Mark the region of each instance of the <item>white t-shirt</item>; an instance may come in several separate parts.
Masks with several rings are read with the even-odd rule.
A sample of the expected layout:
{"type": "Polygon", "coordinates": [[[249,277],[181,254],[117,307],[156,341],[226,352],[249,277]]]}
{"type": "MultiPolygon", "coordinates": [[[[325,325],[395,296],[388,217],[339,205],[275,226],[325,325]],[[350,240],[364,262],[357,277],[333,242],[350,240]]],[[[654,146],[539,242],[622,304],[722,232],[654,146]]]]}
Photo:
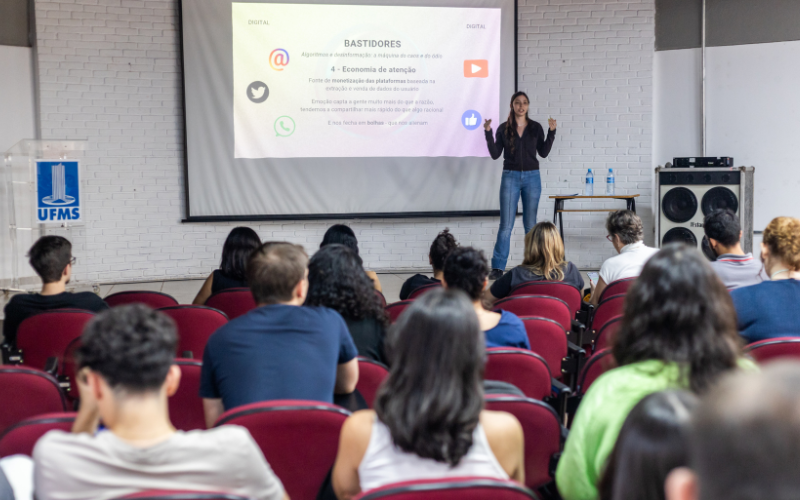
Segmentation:
{"type": "Polygon", "coordinates": [[[100,500],[116,498],[146,490],[178,490],[219,491],[243,496],[258,500],[280,500],[284,493],[282,484],[271,469],[257,445],[246,429],[236,426],[223,426],[212,430],[178,431],[166,440],[151,447],[137,448],[123,441],[107,430],[92,436],[86,433],[73,434],[57,430],[48,432],[36,444],[33,454],[35,465],[35,494],[38,500],[100,500]]]}
{"type": "Polygon", "coordinates": [[[635,277],[639,276],[645,264],[653,255],[659,251],[658,249],[645,246],[643,241],[639,241],[625,246],[621,249],[620,254],[607,259],[602,265],[600,270],[599,275],[606,285],[620,279],[635,277]]]}

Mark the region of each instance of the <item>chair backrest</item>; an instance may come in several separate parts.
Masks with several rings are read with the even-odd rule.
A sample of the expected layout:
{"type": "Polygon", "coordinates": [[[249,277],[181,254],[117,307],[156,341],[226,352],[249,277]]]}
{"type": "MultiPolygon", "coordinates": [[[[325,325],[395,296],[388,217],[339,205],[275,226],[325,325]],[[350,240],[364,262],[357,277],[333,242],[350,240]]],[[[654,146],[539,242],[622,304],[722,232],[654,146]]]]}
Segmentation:
{"type": "Polygon", "coordinates": [[[602,293],[600,297],[600,302],[605,298],[620,294],[624,295],[633,283],[638,277],[632,277],[630,278],[625,278],[614,281],[606,286],[602,293]]]}
{"type": "Polygon", "coordinates": [[[134,499],[141,500],[252,500],[252,499],[238,495],[221,492],[180,490],[146,490],[115,499],[113,500],[119,500],[123,499],[128,500],[134,499]]]}
{"type": "Polygon", "coordinates": [[[758,363],[762,363],[780,358],[787,358],[800,359],[800,337],[778,337],[770,339],[764,340],[752,343],[745,347],[744,352],[754,358],[758,363]]]}
{"type": "Polygon", "coordinates": [[[356,388],[361,394],[370,408],[373,408],[374,399],[380,386],[384,379],[388,376],[389,372],[387,367],[381,363],[364,357],[358,357],[359,372],[359,376],[356,388]]]}
{"type": "Polygon", "coordinates": [[[616,362],[613,356],[612,350],[607,348],[596,352],[587,360],[579,376],[577,393],[581,395],[585,394],[594,381],[604,373],[616,367],[616,362]]]}
{"type": "Polygon", "coordinates": [[[256,303],[249,288],[242,287],[240,288],[231,288],[219,291],[208,298],[205,304],[208,307],[216,309],[226,314],[230,321],[256,308],[256,303]]]}
{"type": "Polygon", "coordinates": [[[439,283],[433,283],[421,286],[413,290],[408,296],[408,300],[412,300],[417,298],[423,294],[433,289],[441,288],[443,284],[439,283]]]}
{"type": "Polygon", "coordinates": [[[539,355],[525,349],[511,348],[488,348],[484,379],[489,380],[496,380],[509,383],[520,389],[527,397],[540,400],[552,394],[551,371],[545,360],[539,355]]]}
{"type": "Polygon", "coordinates": [[[573,315],[580,310],[582,301],[582,295],[580,290],[567,283],[559,281],[540,281],[538,282],[528,282],[518,285],[511,290],[508,296],[527,295],[542,295],[555,297],[565,301],[568,305],[573,315]]]}
{"type": "Polygon", "coordinates": [[[526,317],[524,316],[520,318],[525,326],[531,349],[535,353],[541,356],[547,363],[550,368],[552,377],[559,378],[562,376],[561,369],[561,362],[568,354],[568,336],[561,324],[554,320],[548,318],[538,317],[526,317]]]}
{"type": "Polygon", "coordinates": [[[533,316],[549,318],[554,320],[561,324],[564,331],[570,331],[574,312],[572,312],[566,302],[556,297],[541,295],[519,295],[507,297],[496,302],[493,307],[493,311],[505,310],[513,313],[520,317],[527,316],[533,316]]]}
{"type": "Polygon", "coordinates": [[[385,309],[389,317],[390,323],[395,323],[404,310],[413,303],[413,300],[406,300],[402,301],[398,301],[388,305],[385,309]]]}
{"type": "Polygon", "coordinates": [[[386,308],[387,303],[386,299],[384,295],[381,291],[375,290],[375,293],[382,307],[386,308]]]}
{"type": "Polygon", "coordinates": [[[80,337],[86,324],[95,316],[93,312],[74,309],[57,309],[50,311],[46,311],[27,318],[20,324],[17,334],[17,347],[23,352],[23,364],[39,369],[44,369],[48,358],[53,357],[58,358],[60,367],[66,349],[72,340],[80,337]]]}
{"type": "Polygon", "coordinates": [[[187,351],[192,352],[192,358],[202,359],[204,349],[209,337],[220,327],[228,323],[228,317],[221,311],[206,306],[186,305],[180,305],[158,309],[168,315],[175,321],[179,338],[176,355],[182,358],[187,351]]]}
{"type": "Polygon", "coordinates": [[[277,476],[281,479],[288,494],[294,500],[314,500],[322,484],[333,465],[337,454],[340,429],[350,413],[344,409],[330,404],[312,401],[282,400],[249,404],[228,411],[222,415],[215,425],[239,425],[248,429],[277,476]]]}
{"type": "Polygon", "coordinates": [[[594,340],[593,351],[594,352],[610,347],[611,342],[619,329],[620,328],[623,316],[622,315],[618,315],[605,322],[605,323],[597,333],[594,340]]]}
{"type": "Polygon", "coordinates": [[[181,380],[177,391],[168,400],[169,415],[172,423],[179,430],[187,431],[207,428],[205,418],[202,399],[199,395],[202,365],[200,361],[192,359],[179,359],[174,362],[181,370],[181,380]]]}
{"type": "Polygon", "coordinates": [[[513,481],[490,478],[471,477],[429,480],[420,480],[391,484],[362,493],[354,498],[354,500],[481,500],[487,499],[498,500],[529,500],[539,498],[533,492],[513,481]]]}
{"type": "Polygon", "coordinates": [[[4,432],[9,427],[30,417],[47,413],[66,412],[66,403],[57,380],[44,371],[22,366],[7,366],[0,366],[0,401],[2,405],[0,412],[0,433],[4,432]]]}
{"type": "Polygon", "coordinates": [[[554,409],[546,403],[528,398],[522,398],[515,396],[493,395],[486,395],[486,409],[494,411],[505,411],[515,416],[522,426],[524,438],[525,484],[530,488],[538,488],[552,481],[551,468],[551,459],[562,450],[565,432],[554,409]]]}
{"type": "Polygon", "coordinates": [[[33,449],[37,441],[48,431],[57,429],[70,432],[75,419],[76,413],[59,412],[40,415],[26,419],[13,425],[5,430],[0,436],[0,458],[17,454],[32,456],[33,449]]]}
{"type": "Polygon", "coordinates": [[[619,295],[609,296],[602,300],[598,305],[593,316],[591,326],[592,331],[596,333],[600,331],[607,322],[614,318],[623,314],[623,310],[625,295],[620,293],[619,295]]]}
{"type": "Polygon", "coordinates": [[[105,296],[104,301],[111,307],[139,303],[144,304],[154,309],[178,305],[177,300],[165,293],[153,291],[124,291],[105,296]]]}

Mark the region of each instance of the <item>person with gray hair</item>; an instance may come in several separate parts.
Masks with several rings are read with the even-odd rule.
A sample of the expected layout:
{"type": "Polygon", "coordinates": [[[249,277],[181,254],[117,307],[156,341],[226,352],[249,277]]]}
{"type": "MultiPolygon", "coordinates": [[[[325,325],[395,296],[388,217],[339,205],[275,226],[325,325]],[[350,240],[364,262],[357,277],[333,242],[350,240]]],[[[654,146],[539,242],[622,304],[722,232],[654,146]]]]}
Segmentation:
{"type": "Polygon", "coordinates": [[[658,249],[645,246],[643,239],[643,225],[640,217],[630,210],[621,210],[610,213],[606,221],[607,237],[619,254],[608,259],[603,263],[599,272],[599,280],[597,284],[590,280],[590,285],[592,290],[590,304],[597,306],[603,291],[608,284],[621,279],[637,277],[650,257],[657,253],[658,249]]]}

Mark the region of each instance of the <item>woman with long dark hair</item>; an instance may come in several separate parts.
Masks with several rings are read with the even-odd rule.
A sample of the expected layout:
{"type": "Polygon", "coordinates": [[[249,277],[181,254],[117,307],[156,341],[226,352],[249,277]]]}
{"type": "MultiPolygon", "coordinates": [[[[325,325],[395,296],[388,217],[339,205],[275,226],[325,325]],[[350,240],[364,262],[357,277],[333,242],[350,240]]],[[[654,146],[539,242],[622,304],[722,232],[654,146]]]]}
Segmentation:
{"type": "Polygon", "coordinates": [[[565,500],[594,499],[598,496],[597,485],[604,465],[613,447],[625,419],[632,408],[647,395],[667,389],[688,389],[696,393],[703,393],[723,374],[739,367],[753,367],[752,362],[741,359],[740,341],[736,327],[736,315],[729,293],[705,258],[698,250],[676,244],[666,246],[648,261],[639,277],[627,292],[621,326],[612,340],[613,354],[619,367],[606,373],[594,383],[584,397],[578,410],[557,469],[556,480],[559,491],[565,500]]]}
{"type": "MultiPolygon", "coordinates": [[[[329,228],[324,235],[323,240],[320,245],[320,248],[333,244],[341,244],[346,246],[354,251],[361,261],[363,267],[363,261],[359,255],[358,242],[354,231],[349,226],[342,224],[335,224],[329,228]]],[[[377,275],[374,271],[365,271],[366,275],[372,280],[375,290],[382,291],[382,287],[379,279],[377,275]]]]}
{"type": "Polygon", "coordinates": [[[206,280],[193,301],[193,305],[204,305],[211,295],[225,289],[241,287],[247,287],[246,276],[246,264],[251,253],[262,245],[260,238],[254,230],[248,227],[236,227],[229,233],[223,246],[220,268],[214,271],[206,280]]]}
{"type": "Polygon", "coordinates": [[[459,246],[454,236],[450,233],[448,228],[446,228],[438,234],[431,244],[429,251],[429,262],[432,266],[433,278],[422,274],[416,274],[406,280],[403,284],[398,297],[402,300],[406,300],[416,289],[426,285],[439,284],[442,282],[443,270],[445,261],[450,253],[459,246]]]}
{"type": "Polygon", "coordinates": [[[386,364],[384,349],[385,329],[388,321],[385,311],[374,290],[372,282],[363,271],[359,257],[353,250],[341,244],[330,244],[319,249],[309,261],[309,286],[304,305],[315,306],[323,306],[338,311],[344,319],[360,355],[386,364]]]}
{"type": "Polygon", "coordinates": [[[390,330],[388,347],[391,369],[376,398],[375,409],[356,412],[346,420],[341,432],[339,450],[332,474],[333,489],[340,500],[350,499],[358,494],[387,484],[411,480],[471,476],[511,478],[524,484],[523,434],[519,422],[510,414],[483,410],[484,405],[482,388],[485,353],[483,336],[471,302],[461,290],[431,290],[414,301],[390,330]]]}
{"type": "Polygon", "coordinates": [[[541,125],[528,117],[529,100],[525,92],[517,92],[511,98],[510,111],[507,121],[499,125],[496,134],[496,138],[492,136],[491,120],[486,120],[484,126],[487,145],[492,159],[498,159],[502,153],[504,158],[500,194],[500,225],[492,258],[492,271],[488,279],[495,280],[501,276],[506,265],[510,250],[510,238],[516,216],[518,203],[521,196],[523,207],[523,224],[526,235],[536,223],[539,200],[541,195],[541,181],[537,153],[543,158],[548,157],[555,138],[557,123],[552,117],[548,119],[549,130],[546,135],[541,125]]]}

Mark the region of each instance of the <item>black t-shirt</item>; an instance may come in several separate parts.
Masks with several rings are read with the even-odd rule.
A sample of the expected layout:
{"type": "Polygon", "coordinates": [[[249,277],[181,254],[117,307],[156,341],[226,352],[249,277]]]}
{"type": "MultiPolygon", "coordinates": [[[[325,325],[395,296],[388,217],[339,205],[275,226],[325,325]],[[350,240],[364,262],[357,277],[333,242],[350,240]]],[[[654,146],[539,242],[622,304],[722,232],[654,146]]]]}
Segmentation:
{"type": "MultiPolygon", "coordinates": [[[[513,288],[523,283],[539,281],[548,281],[544,276],[536,274],[526,268],[521,266],[517,266],[493,283],[490,289],[491,294],[496,298],[504,298],[510,293],[513,288]]],[[[563,282],[571,285],[582,291],[584,285],[584,281],[576,266],[572,262],[567,262],[567,266],[564,270],[564,277],[563,282]]],[[[553,275],[549,280],[556,280],[553,275]]]]}
{"type": "Polygon", "coordinates": [[[227,289],[233,288],[248,287],[246,280],[239,280],[227,277],[220,269],[213,271],[212,286],[212,295],[220,291],[227,289]]]}
{"type": "Polygon", "coordinates": [[[385,329],[383,324],[374,318],[367,318],[359,320],[352,320],[344,318],[351,336],[360,356],[366,357],[387,365],[384,349],[385,329]]]}
{"type": "Polygon", "coordinates": [[[14,296],[5,307],[5,319],[3,325],[4,342],[15,347],[17,330],[20,324],[29,317],[48,310],[69,308],[86,310],[96,312],[108,309],[108,305],[99,297],[91,292],[74,293],[64,292],[56,295],[26,294],[19,294],[14,296]]]}
{"type": "Polygon", "coordinates": [[[406,280],[402,286],[399,296],[401,300],[406,300],[413,291],[420,287],[431,284],[438,284],[442,282],[437,279],[428,277],[421,274],[417,274],[406,280]]]}

